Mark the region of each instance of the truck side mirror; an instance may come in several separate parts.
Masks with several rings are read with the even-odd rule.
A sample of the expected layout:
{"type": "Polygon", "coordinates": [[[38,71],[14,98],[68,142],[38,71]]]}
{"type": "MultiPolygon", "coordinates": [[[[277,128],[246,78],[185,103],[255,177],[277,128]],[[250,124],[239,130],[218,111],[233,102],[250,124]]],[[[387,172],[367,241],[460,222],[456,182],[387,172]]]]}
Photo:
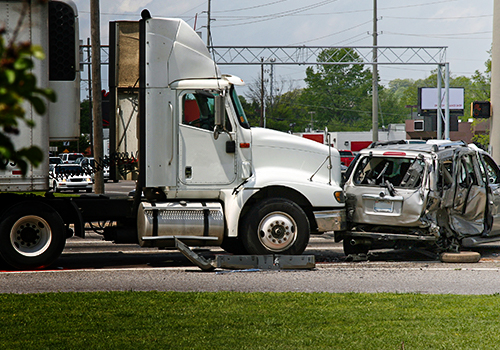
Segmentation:
{"type": "Polygon", "coordinates": [[[225,129],[225,101],[224,97],[218,94],[216,95],[215,96],[215,125],[222,128],[219,128],[223,130],[225,129]]]}
{"type": "Polygon", "coordinates": [[[215,123],[214,130],[214,139],[217,140],[220,133],[225,130],[225,124],[226,120],[225,115],[225,100],[223,96],[224,95],[216,94],[214,104],[215,102],[214,111],[215,114],[214,119],[214,125],[215,123]]]}

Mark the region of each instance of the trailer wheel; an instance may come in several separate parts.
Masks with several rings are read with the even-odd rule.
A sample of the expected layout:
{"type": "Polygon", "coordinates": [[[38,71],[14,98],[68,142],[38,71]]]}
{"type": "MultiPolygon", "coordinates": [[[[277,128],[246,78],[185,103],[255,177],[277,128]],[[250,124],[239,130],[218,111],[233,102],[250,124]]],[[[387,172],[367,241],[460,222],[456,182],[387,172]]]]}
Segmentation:
{"type": "Polygon", "coordinates": [[[61,254],[65,245],[65,228],[64,223],[59,214],[52,208],[42,203],[21,203],[7,212],[2,219],[0,226],[0,255],[8,264],[17,269],[39,269],[47,266],[54,262],[61,254]]]}
{"type": "Polygon", "coordinates": [[[260,202],[253,206],[243,219],[240,231],[243,244],[249,254],[270,254],[277,253],[291,255],[298,255],[303,253],[309,241],[310,232],[308,219],[302,208],[290,200],[282,198],[270,198],[260,202]]]}

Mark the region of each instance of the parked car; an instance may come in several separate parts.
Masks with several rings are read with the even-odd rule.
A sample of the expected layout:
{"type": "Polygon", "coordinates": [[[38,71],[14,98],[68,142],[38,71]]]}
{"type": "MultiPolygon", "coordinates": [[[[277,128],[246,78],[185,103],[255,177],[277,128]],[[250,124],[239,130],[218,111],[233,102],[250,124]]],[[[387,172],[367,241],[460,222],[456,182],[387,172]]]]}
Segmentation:
{"type": "Polygon", "coordinates": [[[70,164],[77,163],[78,161],[78,159],[80,159],[84,157],[83,154],[79,153],[61,153],[63,154],[59,154],[59,156],[62,160],[64,164],[70,164]]]}
{"type": "Polygon", "coordinates": [[[500,241],[500,169],[490,155],[476,147],[471,147],[462,142],[447,142],[437,144],[409,144],[405,142],[388,144],[381,142],[361,151],[346,173],[344,187],[346,199],[348,230],[337,235],[337,241],[343,240],[344,252],[348,254],[356,254],[367,253],[370,249],[391,248],[403,249],[412,248],[433,249],[438,252],[457,252],[462,247],[471,247],[482,243],[500,241]]]}
{"type": "Polygon", "coordinates": [[[355,157],[352,151],[348,150],[339,150],[341,164],[343,164],[347,167],[349,167],[349,166],[355,157]]]}
{"type": "Polygon", "coordinates": [[[56,165],[51,173],[51,177],[52,187],[55,192],[59,192],[69,190],[76,192],[84,190],[88,193],[92,192],[92,181],[91,176],[86,174],[80,165],[70,164],[59,164],[61,165],[56,165]]]}

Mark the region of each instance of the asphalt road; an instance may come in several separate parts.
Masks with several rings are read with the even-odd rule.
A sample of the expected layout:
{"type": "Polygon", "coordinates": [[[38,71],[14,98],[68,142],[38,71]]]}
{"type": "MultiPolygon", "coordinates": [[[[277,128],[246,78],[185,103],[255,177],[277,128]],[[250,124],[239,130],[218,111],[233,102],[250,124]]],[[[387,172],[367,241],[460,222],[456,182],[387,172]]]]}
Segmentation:
{"type": "MultiPolygon", "coordinates": [[[[16,272],[0,270],[0,293],[76,292],[81,291],[151,291],[208,291],[277,292],[295,291],[300,292],[385,292],[447,294],[487,294],[500,293],[500,243],[487,245],[476,250],[483,255],[479,263],[463,264],[442,263],[434,257],[417,252],[399,251],[381,251],[370,253],[366,261],[350,262],[343,253],[341,244],[334,243],[331,233],[312,237],[305,255],[314,255],[316,268],[305,270],[284,270],[226,269],[218,268],[211,272],[204,272],[176,250],[158,250],[154,248],[141,248],[137,245],[116,245],[102,240],[100,235],[90,231],[85,239],[74,237],[68,240],[63,254],[52,266],[45,270],[16,272]]],[[[128,191],[134,188],[132,182],[106,183],[106,194],[128,191]]],[[[212,260],[225,253],[219,248],[204,248],[195,250],[199,255],[212,260]]]]}
{"type": "MultiPolygon", "coordinates": [[[[498,257],[500,245],[491,245],[480,250],[484,257],[477,264],[447,264],[418,253],[383,251],[370,255],[368,261],[358,262],[347,262],[340,245],[332,243],[332,238],[329,234],[313,238],[305,254],[315,256],[317,266],[311,270],[282,270],[278,271],[246,269],[231,270],[218,268],[211,272],[204,272],[189,261],[180,252],[141,248],[135,245],[116,245],[100,240],[99,235],[91,234],[89,238],[83,239],[75,237],[68,240],[64,253],[51,268],[42,271],[0,272],[0,293],[78,292],[83,291],[204,291],[283,292],[289,291],[304,292],[385,292],[447,294],[491,294],[500,292],[500,261],[498,257]]],[[[214,259],[217,254],[225,254],[221,249],[196,249],[196,252],[208,259],[214,259]]]]}

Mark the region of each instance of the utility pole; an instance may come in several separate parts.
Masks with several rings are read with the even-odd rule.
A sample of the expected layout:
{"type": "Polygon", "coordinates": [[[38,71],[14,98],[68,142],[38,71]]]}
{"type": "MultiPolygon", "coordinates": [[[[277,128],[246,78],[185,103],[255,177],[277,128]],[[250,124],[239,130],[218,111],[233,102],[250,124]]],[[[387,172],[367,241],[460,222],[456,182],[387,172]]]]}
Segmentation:
{"type": "Polygon", "coordinates": [[[372,141],[378,141],[378,67],[377,62],[378,58],[377,51],[377,0],[373,0],[373,52],[372,57],[373,55],[372,78],[372,141]]]}
{"type": "Polygon", "coordinates": [[[207,47],[208,49],[211,45],[211,6],[211,0],[208,0],[208,4],[207,19],[207,47]]]}
{"type": "Polygon", "coordinates": [[[497,163],[500,163],[500,0],[494,0],[493,19],[493,29],[492,52],[491,92],[491,103],[492,113],[490,131],[490,152],[497,163]]]}
{"type": "Polygon", "coordinates": [[[260,95],[261,99],[261,108],[260,121],[259,126],[261,127],[265,127],[264,118],[265,109],[264,102],[265,104],[264,91],[265,91],[264,88],[264,57],[261,57],[261,91],[260,95]]]}
{"type": "MultiPolygon", "coordinates": [[[[94,139],[94,157],[96,165],[103,163],[103,134],[102,107],[101,82],[100,47],[100,23],[99,0],[90,0],[91,24],[91,35],[92,57],[91,63],[92,67],[92,97],[93,103],[92,107],[94,139]]],[[[96,166],[94,180],[94,192],[97,194],[104,194],[104,186],[103,169],[96,166]]]]}

